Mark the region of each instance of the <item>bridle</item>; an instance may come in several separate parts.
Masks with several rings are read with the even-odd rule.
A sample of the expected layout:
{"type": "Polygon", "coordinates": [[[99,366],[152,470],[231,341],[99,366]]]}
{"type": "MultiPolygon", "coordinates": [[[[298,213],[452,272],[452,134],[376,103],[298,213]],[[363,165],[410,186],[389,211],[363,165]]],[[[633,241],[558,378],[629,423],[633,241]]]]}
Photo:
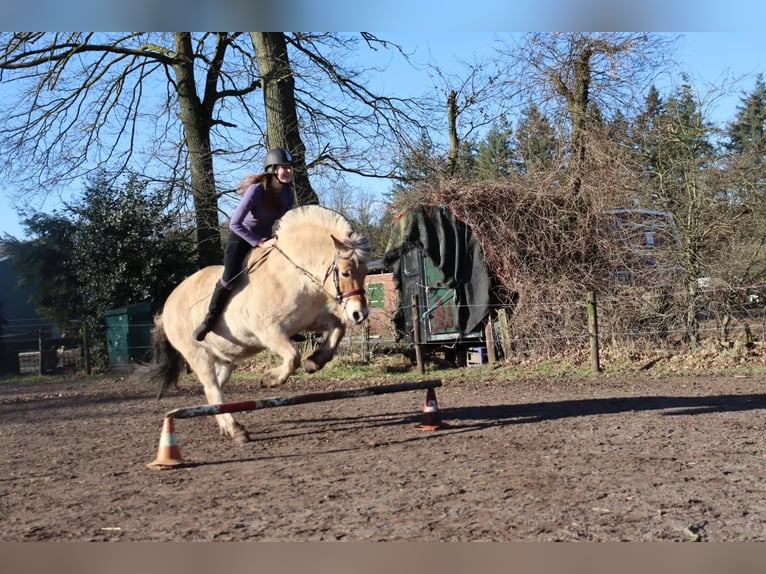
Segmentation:
{"type": "Polygon", "coordinates": [[[361,296],[365,295],[366,291],[364,288],[360,288],[341,292],[339,281],[339,270],[337,264],[337,259],[350,259],[348,258],[343,258],[336,254],[331,265],[326,272],[322,283],[323,289],[329,275],[332,274],[333,278],[333,282],[336,293],[335,299],[338,303],[342,303],[344,299],[347,299],[354,296],[361,296]]]}
{"type": "Polygon", "coordinates": [[[343,301],[355,296],[363,296],[367,293],[364,287],[346,291],[341,291],[340,286],[339,270],[337,263],[339,259],[347,260],[351,257],[342,257],[336,253],[331,264],[325,272],[322,282],[310,272],[298,264],[276,245],[272,248],[280,253],[295,267],[320,287],[326,295],[340,305],[346,306],[343,301]],[[333,279],[333,285],[335,289],[335,295],[333,295],[326,289],[325,284],[331,275],[333,279]]]}

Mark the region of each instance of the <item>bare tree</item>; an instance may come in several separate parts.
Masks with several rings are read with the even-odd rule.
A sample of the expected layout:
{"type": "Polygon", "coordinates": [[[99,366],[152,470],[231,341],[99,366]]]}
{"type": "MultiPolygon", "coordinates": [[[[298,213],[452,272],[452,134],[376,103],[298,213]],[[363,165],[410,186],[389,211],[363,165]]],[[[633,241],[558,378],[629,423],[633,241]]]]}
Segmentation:
{"type": "Polygon", "coordinates": [[[236,85],[231,74],[224,72],[223,63],[227,51],[237,44],[238,34],[219,33],[202,36],[195,47],[190,33],[179,32],[154,36],[136,33],[98,36],[92,33],[5,35],[0,46],[0,72],[5,83],[16,82],[26,88],[15,110],[0,122],[0,142],[3,152],[5,173],[15,173],[32,186],[53,189],[107,164],[120,172],[147,155],[162,157],[173,167],[173,174],[162,174],[171,179],[183,179],[188,169],[198,236],[199,264],[204,265],[220,261],[221,251],[211,133],[216,127],[227,124],[216,113],[222,97],[241,98],[258,87],[257,77],[247,73],[246,62],[240,61],[239,73],[245,73],[245,80],[236,85]],[[177,136],[176,119],[168,116],[174,108],[181,125],[183,146],[173,145],[169,151],[176,157],[165,155],[160,145],[177,136]],[[155,138],[144,138],[148,115],[160,120],[154,126],[155,138]],[[198,81],[200,61],[207,61],[201,90],[198,81]],[[210,57],[205,56],[203,47],[212,43],[210,57]],[[164,83],[164,100],[155,94],[164,83]]]}
{"type": "Polygon", "coordinates": [[[263,86],[264,107],[268,129],[267,140],[269,148],[282,147],[290,150],[295,159],[294,183],[298,204],[314,204],[319,203],[317,196],[310,184],[306,167],[305,146],[301,138],[295,98],[295,81],[290,65],[285,34],[279,33],[250,32],[263,86]]]}
{"type": "MultiPolygon", "coordinates": [[[[454,177],[458,172],[462,143],[475,139],[481,129],[493,124],[501,117],[503,110],[503,101],[508,97],[507,86],[502,85],[500,79],[503,67],[502,61],[472,63],[462,62],[465,74],[448,74],[436,64],[429,66],[437,82],[433,89],[437,95],[432,99],[437,103],[428,110],[431,116],[436,118],[442,115],[446,105],[446,125],[441,123],[447,130],[449,146],[446,165],[446,177],[454,177]]],[[[432,125],[440,125],[439,120],[433,120],[432,125]]]]}
{"type": "Polygon", "coordinates": [[[297,112],[302,119],[304,139],[315,154],[307,166],[313,170],[334,170],[374,178],[395,178],[395,168],[391,160],[414,139],[418,137],[425,124],[423,118],[424,98],[403,98],[377,94],[368,88],[365,78],[372,74],[385,72],[383,68],[351,68],[344,64],[349,58],[344,56],[356,52],[362,46],[373,51],[386,50],[408,61],[408,57],[399,45],[379,38],[369,33],[362,33],[360,38],[328,33],[294,33],[285,36],[292,53],[291,66],[294,76],[301,81],[295,86],[297,112]]]}
{"type": "Polygon", "coordinates": [[[575,33],[533,33],[501,50],[508,64],[508,82],[520,86],[513,92],[523,96],[519,104],[525,106],[532,101],[546,113],[566,118],[570,127],[570,188],[574,198],[583,195],[582,184],[587,168],[589,122],[594,113],[610,119],[616,112],[625,113],[635,109],[638,98],[659,72],[668,70],[664,64],[668,54],[667,47],[674,39],[645,33],[575,33]]]}
{"type": "MultiPolygon", "coordinates": [[[[203,95],[200,100],[195,74],[195,57],[191,34],[187,32],[174,32],[175,45],[171,68],[175,71],[179,112],[188,153],[191,187],[195,210],[200,266],[214,264],[220,261],[222,256],[218,217],[218,208],[211,142],[211,130],[216,122],[214,114],[217,100],[224,95],[219,89],[219,80],[226,51],[236,34],[218,33],[213,56],[208,65],[205,77],[203,95]]],[[[244,89],[229,90],[229,95],[241,97],[258,87],[258,81],[251,80],[244,89]]]]}
{"type": "Polygon", "coordinates": [[[399,53],[398,47],[368,34],[357,38],[329,34],[315,35],[278,33],[259,36],[233,32],[201,33],[178,32],[174,33],[8,33],[0,35],[0,81],[19,97],[0,120],[0,170],[27,193],[53,193],[91,172],[108,168],[113,172],[132,170],[174,183],[177,189],[191,196],[198,235],[199,265],[221,262],[221,250],[218,205],[222,193],[217,182],[223,174],[247,170],[255,157],[259,162],[267,145],[293,146],[300,161],[296,168],[301,201],[311,202],[316,199],[307,176],[347,172],[385,178],[392,174],[390,159],[413,126],[419,126],[416,102],[377,96],[364,87],[365,71],[344,68],[338,62],[356,49],[384,49],[399,53]],[[263,88],[266,107],[255,104],[250,94],[263,88]],[[296,57],[287,60],[287,47],[296,57]]]}

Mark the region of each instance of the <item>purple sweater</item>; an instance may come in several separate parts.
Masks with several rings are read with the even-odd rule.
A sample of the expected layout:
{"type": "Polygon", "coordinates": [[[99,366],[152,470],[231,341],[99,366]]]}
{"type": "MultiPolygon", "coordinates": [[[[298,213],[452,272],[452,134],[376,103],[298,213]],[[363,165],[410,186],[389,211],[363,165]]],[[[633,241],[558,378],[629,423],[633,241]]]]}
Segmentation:
{"type": "Polygon", "coordinates": [[[294,206],[294,193],[291,185],[284,185],[277,195],[284,206],[278,209],[271,208],[264,204],[264,195],[265,191],[261,183],[249,186],[243,195],[239,204],[232,215],[229,226],[232,231],[245,240],[253,247],[262,239],[271,237],[273,224],[294,206]]]}

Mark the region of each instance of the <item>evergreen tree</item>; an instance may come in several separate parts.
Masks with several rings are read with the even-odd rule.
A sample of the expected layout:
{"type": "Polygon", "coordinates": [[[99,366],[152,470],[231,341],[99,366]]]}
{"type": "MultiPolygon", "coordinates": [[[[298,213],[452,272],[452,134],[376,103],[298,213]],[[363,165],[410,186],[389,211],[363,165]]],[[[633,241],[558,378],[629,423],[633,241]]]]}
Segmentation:
{"type": "Polygon", "coordinates": [[[146,182],[131,175],[123,186],[116,187],[103,177],[98,177],[88,184],[81,198],[77,203],[67,206],[68,211],[75,217],[76,229],[73,255],[77,264],[76,272],[84,300],[88,305],[101,308],[122,306],[141,301],[156,301],[161,304],[175,285],[193,269],[188,266],[186,249],[191,247],[178,232],[173,215],[167,211],[164,193],[148,190],[146,182]]]}
{"type": "Polygon", "coordinates": [[[639,173],[637,195],[637,204],[646,208],[664,209],[662,195],[660,190],[661,182],[659,171],[661,141],[663,137],[662,126],[666,111],[664,102],[657,87],[652,84],[645,99],[644,110],[639,114],[634,123],[634,150],[639,173]]]}
{"type": "Polygon", "coordinates": [[[388,195],[389,201],[398,207],[394,209],[404,208],[421,200],[423,189],[429,185],[433,185],[439,182],[446,165],[446,158],[436,152],[435,148],[427,133],[423,131],[417,143],[403,152],[398,163],[399,169],[396,177],[396,181],[388,195]]]}
{"type": "Polygon", "coordinates": [[[475,167],[474,179],[483,180],[495,180],[507,177],[511,173],[513,164],[513,153],[512,136],[513,132],[506,118],[504,118],[492,125],[485,139],[476,145],[475,167]]]}
{"type": "Polygon", "coordinates": [[[701,302],[698,279],[709,275],[708,269],[715,257],[716,239],[729,222],[720,205],[719,172],[714,146],[711,142],[713,128],[705,119],[689,85],[685,83],[663,104],[655,92],[651,92],[647,102],[647,112],[643,119],[648,130],[643,134],[644,181],[647,185],[645,191],[650,191],[653,206],[671,212],[676,222],[681,240],[677,250],[677,263],[682,271],[684,290],[683,320],[687,336],[694,346],[699,342],[699,314],[701,302]]]}
{"type": "Polygon", "coordinates": [[[525,173],[533,167],[547,169],[552,167],[557,154],[558,142],[554,129],[547,117],[543,115],[533,102],[524,110],[516,129],[514,154],[516,162],[516,171],[521,174],[525,173]]]}
{"type": "Polygon", "coordinates": [[[723,146],[731,154],[729,168],[738,172],[743,176],[735,178],[739,183],[729,190],[733,201],[745,205],[755,201],[762,202],[766,186],[764,170],[766,166],[766,85],[761,74],[756,78],[755,87],[751,93],[741,98],[740,104],[737,108],[735,119],[727,125],[723,146]]]}
{"type": "MultiPolygon", "coordinates": [[[[729,210],[736,215],[736,221],[730,226],[718,249],[722,254],[722,261],[716,268],[730,287],[727,303],[739,300],[742,288],[763,281],[766,276],[766,181],[763,176],[766,165],[766,87],[762,75],[758,75],[752,92],[742,97],[733,121],[728,123],[722,144],[728,152],[723,170],[727,184],[725,196],[729,210]]],[[[725,338],[725,329],[733,314],[726,304],[722,327],[722,338],[725,338]]]]}
{"type": "Polygon", "coordinates": [[[105,312],[110,309],[140,302],[152,301],[158,309],[175,285],[196,268],[192,234],[179,229],[172,214],[167,211],[166,193],[148,190],[146,182],[133,176],[122,186],[115,186],[102,175],[89,182],[80,200],[66,206],[63,214],[50,215],[35,213],[24,222],[27,231],[34,239],[26,242],[7,237],[3,242],[24,282],[35,288],[32,298],[42,316],[54,321],[63,328],[71,321],[81,320],[88,323],[93,341],[93,364],[106,366],[105,312]]]}
{"type": "Polygon", "coordinates": [[[703,167],[710,167],[714,161],[714,148],[711,142],[712,126],[706,122],[688,84],[683,84],[666,102],[662,101],[656,88],[652,87],[647,98],[645,111],[638,118],[636,124],[637,155],[641,167],[642,197],[646,206],[661,209],[672,209],[676,205],[682,205],[686,202],[680,199],[691,189],[689,177],[703,167]]]}
{"type": "Polygon", "coordinates": [[[453,179],[467,182],[476,180],[481,178],[478,171],[477,160],[477,146],[473,141],[464,139],[460,143],[455,171],[453,175],[453,179]]]}
{"type": "Polygon", "coordinates": [[[765,128],[766,124],[766,85],[763,80],[763,76],[759,74],[756,79],[754,90],[748,95],[742,97],[737,108],[735,120],[729,123],[727,131],[728,141],[724,143],[725,148],[730,152],[740,155],[751,154],[762,163],[766,152],[765,128]]]}

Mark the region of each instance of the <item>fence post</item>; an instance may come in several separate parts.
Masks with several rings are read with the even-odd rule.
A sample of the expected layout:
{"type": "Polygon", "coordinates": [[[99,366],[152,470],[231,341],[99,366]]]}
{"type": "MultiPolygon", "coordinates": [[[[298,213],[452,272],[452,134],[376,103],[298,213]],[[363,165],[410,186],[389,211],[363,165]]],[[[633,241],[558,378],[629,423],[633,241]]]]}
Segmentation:
{"type": "Polygon", "coordinates": [[[493,320],[495,316],[495,312],[493,309],[489,314],[486,320],[484,328],[485,340],[487,347],[487,359],[489,364],[495,363],[497,360],[495,350],[494,329],[493,320]]]}
{"type": "Polygon", "coordinates": [[[601,371],[599,356],[598,327],[596,297],[594,291],[587,291],[587,303],[588,325],[590,343],[591,361],[592,372],[597,373],[601,371]]]}
{"type": "Polygon", "coordinates": [[[503,354],[506,359],[510,358],[512,353],[511,340],[511,336],[507,309],[504,307],[499,310],[498,314],[500,323],[501,344],[503,350],[503,354]]]}
{"type": "Polygon", "coordinates": [[[90,340],[89,327],[87,321],[82,321],[81,326],[82,348],[82,355],[86,374],[90,376],[92,372],[91,365],[90,340]]]}
{"type": "Polygon", "coordinates": [[[414,292],[411,297],[411,307],[413,330],[413,339],[415,347],[416,364],[420,374],[424,374],[424,366],[422,357],[420,324],[419,317],[418,295],[414,292]]]}
{"type": "Polygon", "coordinates": [[[372,359],[371,346],[371,329],[369,316],[366,322],[365,320],[364,329],[364,355],[365,361],[369,363],[372,359]]]}
{"type": "Polygon", "coordinates": [[[38,374],[42,376],[44,372],[43,363],[43,340],[42,329],[38,329],[38,343],[39,363],[39,367],[38,374]]]}

